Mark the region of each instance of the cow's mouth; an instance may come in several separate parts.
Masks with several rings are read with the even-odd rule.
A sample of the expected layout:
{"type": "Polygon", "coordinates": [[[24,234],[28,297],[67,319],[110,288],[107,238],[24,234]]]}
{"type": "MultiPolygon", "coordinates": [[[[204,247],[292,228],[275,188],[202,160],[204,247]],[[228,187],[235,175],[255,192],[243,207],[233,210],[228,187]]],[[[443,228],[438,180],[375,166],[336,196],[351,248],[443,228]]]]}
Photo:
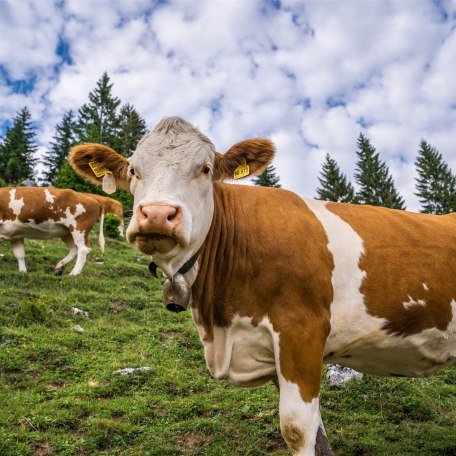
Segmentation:
{"type": "Polygon", "coordinates": [[[178,244],[178,240],[176,238],[160,234],[146,234],[142,233],[135,236],[134,242],[138,249],[142,252],[146,254],[151,255],[158,253],[164,254],[169,252],[178,244]]]}

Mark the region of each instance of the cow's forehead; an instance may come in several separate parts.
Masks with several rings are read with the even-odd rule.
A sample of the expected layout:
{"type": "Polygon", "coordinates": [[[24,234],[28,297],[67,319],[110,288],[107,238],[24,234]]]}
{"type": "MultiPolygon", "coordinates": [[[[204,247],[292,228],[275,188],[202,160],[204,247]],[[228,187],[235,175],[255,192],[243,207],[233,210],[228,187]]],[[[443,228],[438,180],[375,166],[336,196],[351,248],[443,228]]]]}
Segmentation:
{"type": "Polygon", "coordinates": [[[171,164],[181,164],[189,165],[195,162],[199,162],[209,160],[215,156],[215,149],[211,141],[196,128],[184,120],[177,117],[163,119],[155,128],[152,132],[146,134],[139,143],[136,150],[130,159],[130,162],[135,165],[143,165],[155,163],[158,161],[165,161],[171,164]]]}

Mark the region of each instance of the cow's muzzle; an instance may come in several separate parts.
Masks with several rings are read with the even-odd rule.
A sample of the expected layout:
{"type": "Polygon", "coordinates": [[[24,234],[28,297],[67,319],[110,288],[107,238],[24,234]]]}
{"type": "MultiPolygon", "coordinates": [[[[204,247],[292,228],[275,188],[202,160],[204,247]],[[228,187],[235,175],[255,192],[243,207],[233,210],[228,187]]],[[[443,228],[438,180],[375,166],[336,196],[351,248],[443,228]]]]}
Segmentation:
{"type": "Polygon", "coordinates": [[[161,204],[150,204],[137,207],[129,228],[127,231],[127,240],[131,243],[135,243],[139,250],[147,254],[152,255],[158,253],[164,254],[169,252],[177,245],[185,247],[187,242],[182,232],[182,209],[178,207],[161,204]]]}

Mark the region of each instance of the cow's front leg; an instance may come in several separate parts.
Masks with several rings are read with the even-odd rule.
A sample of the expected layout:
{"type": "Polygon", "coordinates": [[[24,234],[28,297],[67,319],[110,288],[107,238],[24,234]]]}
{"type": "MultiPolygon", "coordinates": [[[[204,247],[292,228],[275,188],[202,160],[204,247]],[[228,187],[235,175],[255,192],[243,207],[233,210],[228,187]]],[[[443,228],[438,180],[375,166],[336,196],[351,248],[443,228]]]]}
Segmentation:
{"type": "Polygon", "coordinates": [[[76,257],[77,253],[77,248],[75,244],[71,235],[69,235],[61,239],[65,242],[65,243],[69,249],[69,253],[68,254],[65,258],[58,262],[54,270],[54,274],[59,275],[61,275],[65,266],[68,264],[76,257]]]}
{"type": "MultiPolygon", "coordinates": [[[[329,441],[327,437],[326,431],[322,420],[320,420],[319,428],[318,428],[315,445],[315,456],[335,456],[331,448],[329,441]]],[[[278,378],[273,378],[272,381],[277,388],[279,388],[278,378]]]]}
{"type": "Polygon", "coordinates": [[[77,249],[77,258],[76,263],[69,275],[74,276],[80,274],[84,265],[86,261],[87,256],[91,250],[89,241],[88,234],[78,232],[76,229],[72,233],[73,239],[77,249]]]}
{"type": "Polygon", "coordinates": [[[18,262],[19,270],[21,272],[27,272],[25,260],[25,254],[24,243],[23,239],[17,239],[19,240],[11,241],[12,250],[18,262]]]}
{"type": "Polygon", "coordinates": [[[279,406],[281,431],[286,442],[294,456],[332,455],[331,450],[325,434],[320,415],[319,397],[323,352],[327,332],[312,328],[302,332],[294,328],[290,333],[279,333],[275,345],[277,374],[280,391],[280,402],[279,406]]]}
{"type": "Polygon", "coordinates": [[[299,389],[299,385],[283,379],[280,383],[280,403],[279,407],[281,432],[287,444],[290,448],[294,456],[313,456],[315,453],[315,449],[318,431],[320,424],[319,400],[318,395],[309,401],[304,400],[301,395],[299,389]]]}

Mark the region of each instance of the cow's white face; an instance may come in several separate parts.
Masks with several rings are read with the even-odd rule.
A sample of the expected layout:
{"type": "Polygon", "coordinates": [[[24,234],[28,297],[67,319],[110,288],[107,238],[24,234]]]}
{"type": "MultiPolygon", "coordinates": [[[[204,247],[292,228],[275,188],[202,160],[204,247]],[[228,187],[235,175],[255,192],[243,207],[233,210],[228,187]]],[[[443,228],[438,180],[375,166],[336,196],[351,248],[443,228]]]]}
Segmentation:
{"type": "Polygon", "coordinates": [[[144,137],[129,160],[130,164],[127,171],[130,190],[134,197],[134,208],[133,215],[127,230],[127,239],[145,253],[153,256],[154,260],[164,270],[167,275],[172,276],[201,246],[209,230],[213,214],[213,180],[216,155],[213,145],[201,135],[197,135],[193,132],[183,132],[177,135],[153,131],[144,137]]]}
{"type": "Polygon", "coordinates": [[[117,186],[129,189],[134,196],[134,210],[127,232],[127,239],[145,253],[152,255],[155,262],[170,278],[200,249],[210,228],[214,211],[213,180],[232,177],[239,165],[249,164],[251,174],[258,173],[265,169],[274,156],[274,148],[270,140],[260,139],[247,140],[234,145],[223,155],[216,152],[212,143],[198,130],[180,118],[172,117],[161,121],[152,132],[145,135],[138,145],[136,150],[128,160],[107,147],[96,144],[87,144],[75,147],[70,156],[70,161],[77,172],[90,181],[100,184],[102,178],[96,176],[89,163],[96,163],[99,170],[107,170],[116,180],[117,186]]]}

